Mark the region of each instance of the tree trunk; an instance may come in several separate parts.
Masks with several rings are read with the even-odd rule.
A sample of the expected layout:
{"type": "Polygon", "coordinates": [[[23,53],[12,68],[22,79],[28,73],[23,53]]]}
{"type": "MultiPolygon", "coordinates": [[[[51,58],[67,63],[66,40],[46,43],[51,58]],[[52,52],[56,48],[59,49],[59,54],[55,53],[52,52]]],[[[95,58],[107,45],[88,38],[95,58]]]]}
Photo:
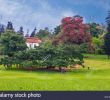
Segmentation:
{"type": "Polygon", "coordinates": [[[60,66],[59,69],[60,73],[62,69],[60,66]]]}

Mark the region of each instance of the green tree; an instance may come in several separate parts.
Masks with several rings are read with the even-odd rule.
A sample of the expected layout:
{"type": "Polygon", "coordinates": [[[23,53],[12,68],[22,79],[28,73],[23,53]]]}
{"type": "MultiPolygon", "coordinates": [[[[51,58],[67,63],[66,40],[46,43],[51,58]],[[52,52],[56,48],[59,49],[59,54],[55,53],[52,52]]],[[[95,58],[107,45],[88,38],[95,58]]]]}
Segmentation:
{"type": "Polygon", "coordinates": [[[93,37],[98,37],[102,34],[104,30],[102,29],[101,25],[94,22],[93,23],[89,23],[90,29],[90,33],[91,33],[93,37]]]}
{"type": "Polygon", "coordinates": [[[36,33],[36,26],[35,28],[31,34],[30,37],[35,37],[36,33]]]}
{"type": "Polygon", "coordinates": [[[16,54],[15,56],[17,60],[15,61],[19,61],[19,65],[24,68],[48,68],[53,67],[51,68],[58,67],[59,67],[59,68],[61,72],[61,69],[70,65],[78,64],[82,65],[83,63],[83,56],[77,51],[75,51],[74,47],[71,45],[60,45],[54,46],[50,43],[46,43],[42,45],[35,49],[23,51],[16,54]]]}
{"type": "Polygon", "coordinates": [[[108,17],[106,18],[107,26],[107,33],[105,35],[104,40],[104,44],[105,52],[108,56],[109,59],[110,57],[110,10],[108,13],[108,17]]]}
{"type": "Polygon", "coordinates": [[[46,29],[40,29],[39,32],[37,32],[36,36],[42,39],[46,38],[51,36],[51,32],[50,34],[49,29],[45,28],[46,29]]]}
{"type": "Polygon", "coordinates": [[[3,47],[2,52],[3,50],[3,54],[7,56],[1,59],[2,64],[8,67],[9,68],[14,64],[16,64],[17,66],[18,62],[15,57],[15,53],[16,55],[19,51],[23,51],[26,50],[27,47],[25,41],[24,37],[22,35],[18,34],[11,29],[10,30],[6,30],[4,34],[1,35],[1,44],[3,47]]]}
{"type": "Polygon", "coordinates": [[[4,55],[7,55],[10,59],[14,57],[14,56],[17,52],[26,50],[27,46],[26,45],[25,40],[23,36],[18,34],[12,30],[7,30],[3,35],[2,33],[1,40],[1,44],[3,47],[3,51],[4,55]]]}
{"type": "Polygon", "coordinates": [[[101,38],[93,37],[93,41],[92,39],[94,48],[94,53],[99,54],[104,54],[103,46],[104,44],[104,40],[101,38]]]}
{"type": "Polygon", "coordinates": [[[8,22],[6,29],[9,30],[14,30],[12,22],[8,22]]]}
{"type": "Polygon", "coordinates": [[[19,29],[20,30],[16,33],[23,35],[24,33],[22,25],[19,29]]]}
{"type": "Polygon", "coordinates": [[[1,38],[1,34],[5,32],[4,25],[0,24],[0,36],[1,38]]]}
{"type": "Polygon", "coordinates": [[[61,25],[58,25],[60,26],[56,26],[54,29],[54,33],[53,31],[54,35],[60,34],[58,33],[61,32],[61,25]]]}
{"type": "MultiPolygon", "coordinates": [[[[108,60],[110,57],[110,33],[109,32],[105,35],[104,40],[104,48],[105,52],[108,56],[108,60]]],[[[110,27],[110,26],[109,25],[109,27],[110,27]]]]}

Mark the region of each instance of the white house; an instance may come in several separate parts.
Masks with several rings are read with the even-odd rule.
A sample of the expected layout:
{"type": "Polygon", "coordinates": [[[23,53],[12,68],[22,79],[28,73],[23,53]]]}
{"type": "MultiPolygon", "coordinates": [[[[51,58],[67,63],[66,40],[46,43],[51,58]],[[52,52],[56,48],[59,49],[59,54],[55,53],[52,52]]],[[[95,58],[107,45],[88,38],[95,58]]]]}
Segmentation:
{"type": "Polygon", "coordinates": [[[27,37],[26,40],[27,47],[30,49],[32,48],[33,49],[38,46],[39,46],[42,41],[38,38],[34,37],[27,37]]]}

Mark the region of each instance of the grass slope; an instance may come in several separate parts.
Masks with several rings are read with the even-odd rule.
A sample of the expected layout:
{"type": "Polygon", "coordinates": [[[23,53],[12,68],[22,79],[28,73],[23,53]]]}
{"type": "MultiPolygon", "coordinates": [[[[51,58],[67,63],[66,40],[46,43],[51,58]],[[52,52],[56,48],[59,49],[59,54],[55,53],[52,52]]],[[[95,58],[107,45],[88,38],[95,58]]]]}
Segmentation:
{"type": "Polygon", "coordinates": [[[0,90],[49,90],[47,91],[52,90],[52,91],[57,90],[77,91],[82,90],[110,90],[110,60],[108,60],[106,56],[102,55],[85,55],[89,57],[90,58],[85,58],[85,65],[88,67],[90,67],[90,70],[87,70],[87,68],[83,69],[82,68],[68,72],[64,74],[57,72],[41,71],[31,72],[25,71],[7,70],[3,69],[1,65],[0,74],[0,90]]]}

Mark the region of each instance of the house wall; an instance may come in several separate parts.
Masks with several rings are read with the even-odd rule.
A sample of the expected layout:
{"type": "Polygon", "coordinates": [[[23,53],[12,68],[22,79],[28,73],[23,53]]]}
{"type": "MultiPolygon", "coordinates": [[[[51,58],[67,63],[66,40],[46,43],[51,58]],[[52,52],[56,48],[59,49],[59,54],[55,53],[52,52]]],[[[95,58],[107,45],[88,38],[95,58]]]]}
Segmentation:
{"type": "Polygon", "coordinates": [[[34,49],[36,47],[34,46],[39,46],[39,43],[26,43],[28,48],[30,49],[30,48],[34,49]]]}

